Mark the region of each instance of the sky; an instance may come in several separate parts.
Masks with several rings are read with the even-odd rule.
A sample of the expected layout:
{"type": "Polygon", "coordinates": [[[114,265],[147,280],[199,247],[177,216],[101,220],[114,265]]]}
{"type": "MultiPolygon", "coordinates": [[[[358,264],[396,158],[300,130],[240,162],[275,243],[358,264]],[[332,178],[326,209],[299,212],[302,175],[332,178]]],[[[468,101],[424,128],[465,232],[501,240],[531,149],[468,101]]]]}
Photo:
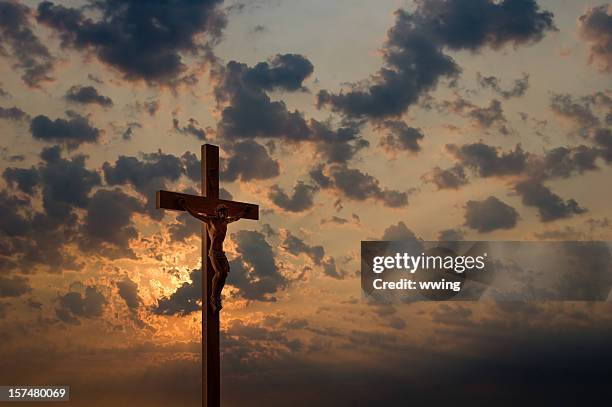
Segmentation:
{"type": "Polygon", "coordinates": [[[156,189],[199,193],[199,147],[206,142],[221,146],[221,197],[259,204],[260,221],[243,220],[230,226],[225,246],[231,266],[221,320],[222,405],[364,405],[489,402],[500,405],[555,400],[566,402],[595,400],[612,358],[607,344],[612,337],[612,309],[607,302],[494,303],[490,302],[377,304],[361,296],[359,250],[361,240],[611,240],[612,110],[612,6],[605,2],[524,0],[317,1],[258,0],[249,2],[212,0],[155,2],[85,1],[0,1],[0,384],[70,384],[73,405],[198,406],[201,398],[200,225],[185,214],[154,209],[156,189]]]}

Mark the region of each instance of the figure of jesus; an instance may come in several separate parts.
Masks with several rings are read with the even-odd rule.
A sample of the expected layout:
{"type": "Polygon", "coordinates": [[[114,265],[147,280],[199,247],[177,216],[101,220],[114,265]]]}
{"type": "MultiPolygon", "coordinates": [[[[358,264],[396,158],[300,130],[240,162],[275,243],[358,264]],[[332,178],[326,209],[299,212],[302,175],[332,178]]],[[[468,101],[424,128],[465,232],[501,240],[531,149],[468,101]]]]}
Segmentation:
{"type": "Polygon", "coordinates": [[[208,255],[214,270],[214,275],[212,281],[212,293],[210,299],[211,308],[213,312],[217,312],[222,309],[221,294],[228,274],[230,270],[229,264],[223,248],[223,243],[226,236],[228,224],[239,220],[248,214],[248,207],[242,212],[236,216],[230,217],[227,206],[221,204],[216,207],[216,215],[208,215],[198,212],[188,205],[184,199],[180,199],[178,203],[185,210],[193,216],[206,224],[207,232],[211,241],[210,249],[208,255]]]}

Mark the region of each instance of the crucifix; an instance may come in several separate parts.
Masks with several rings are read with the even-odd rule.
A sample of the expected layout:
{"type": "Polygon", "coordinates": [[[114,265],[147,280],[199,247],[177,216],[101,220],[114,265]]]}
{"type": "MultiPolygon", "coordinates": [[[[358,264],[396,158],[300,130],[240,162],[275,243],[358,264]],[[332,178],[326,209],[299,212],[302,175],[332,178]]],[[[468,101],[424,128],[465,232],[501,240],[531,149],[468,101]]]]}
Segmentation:
{"type": "Polygon", "coordinates": [[[219,199],[219,147],[214,145],[206,144],[201,147],[201,184],[202,196],[163,191],[157,191],[156,207],[169,210],[186,211],[203,222],[202,227],[202,316],[203,396],[202,401],[204,407],[220,407],[220,376],[219,313],[221,306],[221,292],[230,266],[223,251],[223,241],[225,237],[228,223],[244,218],[258,220],[259,216],[258,205],[219,199]]]}

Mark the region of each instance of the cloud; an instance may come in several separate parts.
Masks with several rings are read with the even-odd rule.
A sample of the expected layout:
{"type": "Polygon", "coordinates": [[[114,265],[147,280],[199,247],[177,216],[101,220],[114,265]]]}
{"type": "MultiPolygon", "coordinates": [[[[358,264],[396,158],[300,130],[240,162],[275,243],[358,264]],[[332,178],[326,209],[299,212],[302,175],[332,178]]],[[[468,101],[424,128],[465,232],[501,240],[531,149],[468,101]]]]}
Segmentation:
{"type": "Polygon", "coordinates": [[[391,225],[385,229],[382,236],[380,240],[383,241],[412,241],[417,242],[421,240],[417,237],[413,231],[408,228],[404,222],[400,221],[395,225],[391,225]]]}
{"type": "Polygon", "coordinates": [[[523,204],[527,206],[532,206],[537,208],[542,222],[547,222],[570,217],[576,214],[586,213],[586,209],[580,207],[578,203],[572,199],[565,201],[545,186],[539,180],[533,179],[528,179],[515,184],[515,191],[522,197],[523,204]]]}
{"type": "Polygon", "coordinates": [[[608,164],[612,164],[612,130],[602,128],[595,131],[593,136],[594,140],[602,149],[600,152],[601,155],[608,164]]]}
{"type": "Polygon", "coordinates": [[[523,173],[527,165],[528,154],[524,152],[519,144],[516,145],[515,149],[505,153],[496,148],[480,142],[476,143],[459,146],[452,144],[447,144],[446,149],[451,154],[464,166],[476,171],[482,177],[502,176],[517,175],[523,173]]]}
{"type": "Polygon", "coordinates": [[[392,153],[403,151],[409,151],[415,153],[422,149],[418,142],[425,137],[420,129],[407,126],[403,121],[386,121],[382,123],[382,127],[388,131],[387,135],[381,138],[380,144],[387,152],[392,153]]]}
{"type": "Polygon", "coordinates": [[[359,135],[360,124],[347,122],[335,129],[330,122],[320,122],[314,119],[306,120],[301,112],[289,110],[283,101],[272,101],[266,92],[272,90],[295,91],[303,89],[303,81],[312,73],[312,67],[309,61],[299,55],[285,54],[276,56],[269,62],[260,63],[251,68],[245,64],[231,61],[224,67],[220,67],[214,76],[217,80],[215,87],[215,96],[221,112],[221,118],[216,126],[218,134],[229,141],[259,138],[279,139],[289,143],[304,142],[314,143],[317,151],[329,162],[345,162],[353,157],[358,151],[367,146],[368,142],[359,135]]]}
{"type": "Polygon", "coordinates": [[[447,189],[457,189],[464,185],[468,184],[469,182],[463,166],[459,164],[447,169],[442,169],[439,167],[435,167],[431,170],[423,175],[421,178],[424,182],[435,184],[438,190],[447,189]]]}
{"type": "Polygon", "coordinates": [[[39,87],[41,83],[53,80],[50,76],[56,61],[47,48],[36,35],[30,22],[31,10],[26,6],[13,1],[2,1],[0,5],[0,56],[9,56],[17,61],[13,67],[23,72],[21,78],[26,85],[32,87],[39,87]]]}
{"type": "Polygon", "coordinates": [[[525,94],[529,87],[529,74],[523,73],[521,78],[515,80],[512,87],[509,89],[502,89],[500,82],[501,80],[497,77],[492,75],[490,76],[482,76],[480,72],[477,72],[477,81],[480,87],[490,89],[503,98],[508,99],[515,97],[520,97],[525,94]]]}
{"type": "Polygon", "coordinates": [[[31,286],[30,288],[29,282],[26,278],[19,276],[15,276],[11,277],[5,276],[0,275],[0,298],[15,297],[19,297],[31,291],[31,286]]]}
{"type": "Polygon", "coordinates": [[[546,152],[543,157],[536,157],[532,156],[529,165],[528,172],[534,178],[544,179],[563,178],[568,178],[575,174],[581,174],[587,171],[597,170],[596,160],[600,154],[597,148],[589,147],[582,145],[570,147],[557,147],[546,152]]]}
{"type": "Polygon", "coordinates": [[[512,207],[501,201],[495,197],[491,196],[482,201],[473,201],[471,200],[466,203],[465,221],[465,225],[481,233],[489,232],[501,229],[511,229],[516,226],[519,216],[517,211],[512,207]]]}
{"type": "Polygon", "coordinates": [[[127,277],[117,283],[118,288],[120,297],[124,300],[128,308],[133,311],[137,309],[142,302],[142,300],[138,294],[138,285],[127,277]]]}
{"type": "Polygon", "coordinates": [[[113,106],[113,102],[111,98],[101,95],[95,87],[91,86],[84,86],[74,85],[66,91],[65,97],[68,101],[79,104],[97,104],[104,107],[109,107],[113,106]]]}
{"type": "MultiPolygon", "coordinates": [[[[279,290],[285,288],[288,283],[287,279],[281,274],[277,266],[272,248],[260,232],[242,230],[231,235],[232,240],[236,243],[238,256],[230,262],[230,271],[227,283],[238,289],[238,296],[248,300],[265,301],[277,301],[273,294],[279,290]]],[[[193,270],[190,274],[191,282],[185,282],[173,293],[168,297],[163,297],[153,309],[153,313],[160,315],[187,315],[201,309],[201,270],[193,270]]]]}
{"type": "Polygon", "coordinates": [[[348,168],[346,165],[334,164],[327,167],[327,173],[324,173],[324,167],[320,166],[312,169],[310,175],[314,182],[320,187],[326,189],[332,188],[345,197],[357,201],[363,201],[369,199],[373,199],[381,202],[386,206],[394,208],[408,206],[408,193],[391,189],[381,188],[379,181],[372,176],[357,169],[348,168]]]}
{"type": "Polygon", "coordinates": [[[311,119],[309,123],[311,134],[310,140],[315,144],[317,152],[329,163],[345,163],[350,160],[361,150],[369,146],[369,142],[361,137],[360,132],[360,127],[362,123],[356,122],[345,121],[341,127],[334,129],[330,123],[326,122],[321,122],[311,119]]]}
{"type": "Polygon", "coordinates": [[[268,194],[268,196],[274,204],[283,209],[290,212],[302,212],[311,208],[312,208],[314,196],[318,188],[307,184],[299,180],[294,187],[292,195],[290,196],[282,189],[277,185],[272,185],[268,194]]]}
{"type": "Polygon", "coordinates": [[[307,255],[315,265],[321,265],[322,262],[325,255],[325,251],[322,245],[313,246],[306,244],[303,240],[292,234],[287,230],[281,243],[281,247],[294,256],[298,256],[301,254],[307,255]]]}
{"type": "Polygon", "coordinates": [[[180,127],[179,120],[175,117],[173,120],[173,126],[174,130],[181,134],[188,135],[192,136],[201,141],[206,141],[207,130],[201,128],[197,126],[199,125],[198,121],[193,118],[189,118],[187,126],[180,127]]]}
{"type": "Polygon", "coordinates": [[[252,139],[233,143],[229,151],[230,155],[224,162],[220,176],[221,180],[233,182],[238,179],[242,181],[263,180],[277,177],[280,173],[279,163],[270,156],[266,148],[252,139]]]}
{"type": "Polygon", "coordinates": [[[33,194],[35,188],[40,182],[40,172],[34,167],[28,169],[20,168],[16,168],[8,167],[3,173],[3,177],[10,187],[14,187],[16,186],[19,190],[29,195],[33,194]]]}
{"type": "Polygon", "coordinates": [[[339,217],[334,215],[329,218],[323,218],[320,220],[320,224],[322,225],[331,223],[332,224],[340,225],[344,225],[349,223],[349,220],[345,218],[339,217]]]}
{"type": "Polygon", "coordinates": [[[0,119],[6,119],[16,121],[21,121],[29,118],[29,115],[18,107],[5,108],[0,106],[0,119]]]}
{"type": "Polygon", "coordinates": [[[87,118],[71,111],[66,111],[67,119],[59,118],[53,120],[44,115],[39,115],[33,118],[30,124],[30,130],[33,138],[48,142],[52,142],[65,143],[70,149],[75,148],[84,143],[97,143],[102,132],[100,129],[92,126],[87,118]]]}
{"type": "Polygon", "coordinates": [[[588,129],[598,126],[600,122],[593,112],[588,98],[577,101],[569,94],[553,94],[551,98],[551,108],[554,113],[561,117],[573,122],[579,126],[581,133],[588,129]]]}
{"type": "Polygon", "coordinates": [[[8,261],[3,263],[3,268],[15,268],[30,272],[37,266],[43,266],[53,272],[59,272],[63,269],[75,269],[75,257],[63,247],[72,242],[78,237],[78,217],[75,209],[86,209],[90,199],[89,195],[93,188],[100,185],[101,181],[97,172],[88,170],[85,166],[85,156],[79,155],[69,159],[61,159],[59,147],[45,148],[41,154],[43,161],[37,166],[29,169],[7,168],[3,174],[9,184],[28,194],[24,199],[11,195],[6,191],[0,191],[0,205],[3,215],[0,225],[0,257],[8,261]],[[30,196],[39,187],[42,197],[42,211],[38,211],[30,200],[30,196]]]}
{"type": "Polygon", "coordinates": [[[93,188],[101,184],[101,178],[97,172],[85,168],[86,155],[78,155],[70,159],[61,158],[58,146],[43,149],[41,156],[44,162],[39,168],[39,173],[42,185],[43,207],[48,215],[63,221],[68,221],[73,215],[73,208],[86,208],[89,203],[89,194],[93,188]]]}
{"type": "Polygon", "coordinates": [[[81,324],[79,318],[94,318],[102,316],[104,306],[107,302],[102,293],[94,286],[86,286],[84,294],[72,291],[58,297],[58,306],[55,311],[58,318],[62,321],[68,324],[77,325],[81,324]]]}
{"type": "Polygon", "coordinates": [[[303,240],[292,234],[289,230],[284,230],[283,239],[281,242],[281,247],[289,253],[295,256],[299,256],[301,254],[305,254],[312,262],[316,266],[320,266],[324,274],[329,277],[340,279],[343,277],[343,273],[338,270],[334,258],[330,256],[325,256],[325,250],[323,246],[319,245],[309,245],[303,240]]]}
{"type": "Polygon", "coordinates": [[[578,18],[578,29],[580,36],[590,45],[589,54],[589,64],[594,64],[599,71],[608,73],[612,71],[612,6],[608,4],[590,8],[582,15],[578,18]]]}
{"type": "Polygon", "coordinates": [[[465,234],[463,230],[459,229],[446,229],[438,232],[437,239],[439,241],[460,241],[464,240],[465,234]]]}
{"type": "Polygon", "coordinates": [[[180,241],[184,242],[188,237],[192,236],[196,236],[200,234],[202,230],[201,222],[197,220],[190,215],[186,213],[181,213],[176,218],[177,222],[170,224],[168,228],[171,237],[173,241],[180,241]]]}
{"type": "Polygon", "coordinates": [[[232,239],[237,245],[238,257],[230,262],[231,271],[228,277],[228,283],[239,289],[238,295],[247,300],[270,301],[276,301],[275,293],[287,286],[288,281],[281,273],[277,266],[272,248],[266,240],[264,235],[256,231],[242,230],[231,235],[232,239]]]}
{"type": "Polygon", "coordinates": [[[304,80],[312,75],[314,68],[311,62],[302,55],[294,54],[278,54],[267,62],[261,62],[250,68],[245,68],[243,79],[248,85],[265,90],[272,90],[277,89],[291,91],[301,90],[304,89],[302,84],[304,80]]]}
{"type": "Polygon", "coordinates": [[[157,305],[152,310],[153,314],[164,315],[187,315],[201,309],[202,295],[201,286],[202,288],[202,274],[201,269],[194,269],[190,274],[190,278],[191,282],[185,282],[173,293],[168,297],[164,297],[158,301],[157,305]]]}
{"type": "Polygon", "coordinates": [[[496,2],[489,0],[424,0],[417,3],[413,13],[400,9],[395,12],[395,25],[389,29],[383,50],[384,66],[363,85],[353,85],[348,91],[335,94],[325,91],[318,93],[318,107],[326,105],[348,117],[361,117],[376,119],[400,116],[423,95],[435,88],[440,78],[455,78],[461,70],[450,56],[444,53],[443,49],[477,51],[484,47],[499,49],[508,44],[516,46],[536,42],[543,38],[545,31],[555,30],[552,13],[541,10],[535,0],[507,0],[496,2]]]}
{"type": "Polygon", "coordinates": [[[73,48],[94,55],[102,62],[118,70],[126,80],[133,81],[143,80],[151,84],[173,84],[180,80],[186,72],[185,57],[206,54],[206,45],[201,37],[206,37],[210,42],[217,39],[225,25],[225,17],[218,7],[220,0],[202,0],[196,1],[180,0],[152,5],[137,1],[119,2],[115,0],[90,1],[87,7],[97,18],[85,14],[83,9],[71,8],[45,1],[38,5],[37,21],[51,28],[59,34],[63,47],[73,48]]]}
{"type": "Polygon", "coordinates": [[[457,97],[453,101],[444,101],[438,105],[438,109],[442,111],[449,110],[457,114],[469,119],[473,126],[480,129],[487,129],[496,128],[501,133],[506,135],[510,132],[506,126],[507,120],[503,112],[503,109],[500,101],[496,99],[491,100],[487,107],[480,107],[461,97],[457,97]]]}
{"type": "Polygon", "coordinates": [[[150,216],[155,219],[161,219],[163,216],[163,211],[155,210],[155,191],[162,189],[167,189],[168,182],[172,182],[178,180],[184,172],[184,168],[181,159],[171,154],[165,154],[160,149],[157,153],[142,154],[141,159],[131,156],[125,156],[121,155],[113,164],[105,162],[102,167],[107,184],[112,186],[119,185],[131,185],[138,192],[148,200],[145,209],[150,216]]]}
{"type": "Polygon", "coordinates": [[[93,194],[87,207],[87,212],[82,227],[82,237],[79,241],[79,246],[82,250],[111,258],[128,257],[135,258],[135,255],[129,246],[130,241],[138,236],[138,232],[131,219],[134,213],[142,212],[142,205],[140,201],[116,188],[117,189],[99,189],[93,194]]]}
{"type": "Polygon", "coordinates": [[[283,101],[271,101],[265,91],[275,89],[290,91],[302,89],[302,82],[312,73],[312,65],[303,56],[290,54],[276,56],[271,63],[263,62],[252,68],[242,63],[231,61],[217,73],[218,82],[215,88],[215,95],[218,105],[228,101],[228,105],[221,112],[222,117],[218,125],[218,130],[221,135],[230,138],[279,137],[284,137],[295,140],[306,139],[309,135],[308,125],[302,115],[298,111],[290,112],[283,101]],[[311,67],[308,71],[302,67],[307,64],[311,67]]]}

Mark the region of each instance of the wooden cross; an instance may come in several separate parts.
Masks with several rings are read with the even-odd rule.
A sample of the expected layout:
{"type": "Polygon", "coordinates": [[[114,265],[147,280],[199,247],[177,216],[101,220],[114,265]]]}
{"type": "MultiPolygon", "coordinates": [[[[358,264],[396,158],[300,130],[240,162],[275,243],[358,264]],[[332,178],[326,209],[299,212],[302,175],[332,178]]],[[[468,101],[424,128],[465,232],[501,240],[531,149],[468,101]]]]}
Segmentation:
{"type": "MultiPolygon", "coordinates": [[[[203,372],[203,407],[220,407],[220,357],[219,334],[219,313],[213,313],[210,306],[210,301],[214,271],[208,255],[211,243],[206,228],[206,224],[202,223],[202,338],[203,372]]],[[[236,216],[249,207],[247,214],[242,218],[258,220],[258,205],[219,199],[219,147],[214,145],[206,144],[201,147],[201,182],[202,196],[193,195],[164,191],[157,191],[156,202],[156,207],[169,210],[184,210],[179,201],[181,197],[189,207],[199,212],[209,215],[215,215],[217,206],[222,203],[228,208],[229,216],[236,216]]]]}

